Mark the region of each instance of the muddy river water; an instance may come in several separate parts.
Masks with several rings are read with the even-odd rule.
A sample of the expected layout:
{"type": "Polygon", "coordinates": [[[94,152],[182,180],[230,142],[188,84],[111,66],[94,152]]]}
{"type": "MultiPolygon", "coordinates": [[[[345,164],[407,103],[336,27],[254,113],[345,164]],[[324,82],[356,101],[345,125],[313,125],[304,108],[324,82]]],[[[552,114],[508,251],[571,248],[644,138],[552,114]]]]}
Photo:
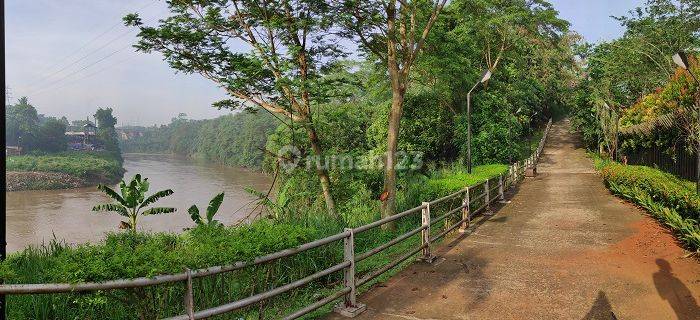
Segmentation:
{"type": "MultiPolygon", "coordinates": [[[[139,217],[139,229],[154,231],[180,231],[185,228],[194,226],[186,210],[193,204],[197,204],[202,211],[213,196],[223,191],[227,194],[216,218],[226,224],[235,223],[247,215],[253,207],[254,197],[245,191],[243,187],[250,187],[265,192],[271,183],[271,178],[261,173],[245,169],[194,161],[190,159],[167,155],[125,154],[126,180],[139,173],[148,178],[151,185],[149,193],[168,188],[173,189],[174,194],[159,201],[157,206],[168,206],[177,208],[177,212],[165,215],[139,217]]],[[[8,252],[13,252],[30,245],[37,245],[54,237],[72,244],[97,241],[103,237],[104,233],[118,230],[119,221],[124,219],[114,213],[95,213],[90,210],[96,203],[109,202],[109,199],[93,187],[79,189],[59,190],[6,192],[8,252]]]]}

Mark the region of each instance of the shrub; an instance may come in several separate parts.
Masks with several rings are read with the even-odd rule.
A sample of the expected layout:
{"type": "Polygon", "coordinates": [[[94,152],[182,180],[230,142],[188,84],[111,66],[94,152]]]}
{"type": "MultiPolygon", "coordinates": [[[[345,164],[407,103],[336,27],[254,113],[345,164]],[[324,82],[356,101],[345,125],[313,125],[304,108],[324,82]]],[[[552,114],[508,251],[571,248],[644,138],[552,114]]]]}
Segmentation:
{"type": "Polygon", "coordinates": [[[684,217],[696,220],[700,220],[700,198],[697,194],[692,183],[684,181],[672,175],[653,168],[642,166],[628,166],[616,163],[606,163],[602,168],[601,172],[606,182],[615,184],[626,187],[638,187],[646,193],[650,195],[654,201],[676,211],[684,217]]]}

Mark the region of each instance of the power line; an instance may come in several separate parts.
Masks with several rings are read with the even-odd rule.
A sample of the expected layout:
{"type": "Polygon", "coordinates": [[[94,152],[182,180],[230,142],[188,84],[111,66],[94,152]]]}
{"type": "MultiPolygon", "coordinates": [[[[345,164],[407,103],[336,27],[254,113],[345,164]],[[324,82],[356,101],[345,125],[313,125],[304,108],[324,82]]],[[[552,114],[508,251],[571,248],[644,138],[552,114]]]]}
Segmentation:
{"type": "Polygon", "coordinates": [[[122,38],[128,34],[131,30],[126,30],[118,35],[118,36],[112,39],[98,48],[93,50],[85,55],[76,60],[75,60],[62,68],[50,74],[39,81],[31,84],[30,87],[33,87],[43,82],[48,80],[54,76],[84,60],[94,54],[100,51],[110,45],[114,43],[114,41],[118,40],[122,38]]]}
{"type": "MultiPolygon", "coordinates": [[[[60,78],[50,82],[47,84],[31,92],[30,95],[33,95],[44,91],[59,83],[64,80],[82,71],[87,69],[96,64],[103,61],[119,52],[120,52],[131,46],[129,42],[128,44],[91,63],[80,68],[60,78]]],[[[82,57],[70,65],[65,67],[46,78],[43,80],[48,80],[52,76],[60,72],[65,70],[69,67],[74,65],[83,60],[89,56],[103,49],[113,43],[113,41],[117,40],[123,37],[128,34],[131,30],[126,30],[126,31],[102,46],[92,51],[88,54],[82,57]]],[[[144,21],[149,21],[154,19],[155,17],[151,18],[144,21]]],[[[100,70],[102,71],[108,68],[104,68],[100,70]]]]}
{"type": "MultiPolygon", "coordinates": [[[[65,61],[72,57],[93,43],[100,38],[106,35],[124,22],[119,21],[112,25],[105,30],[82,45],[77,49],[60,59],[55,63],[48,68],[44,69],[43,73],[51,70],[59,66],[65,61]]],[[[156,3],[156,0],[152,0],[145,5],[135,10],[142,10],[147,8],[156,3]]],[[[129,11],[125,11],[119,16],[122,16],[129,11]]],[[[35,82],[37,83],[41,81],[35,82]]]]}
{"type": "Polygon", "coordinates": [[[98,64],[99,62],[103,61],[119,52],[120,52],[132,46],[129,44],[120,48],[97,60],[92,63],[85,66],[69,74],[50,83],[46,86],[40,89],[33,91],[28,95],[33,95],[39,92],[41,92],[62,81],[80,72],[89,68],[94,65],[98,64]]]}
{"type": "Polygon", "coordinates": [[[131,55],[129,58],[123,59],[98,70],[94,72],[74,80],[66,84],[53,88],[46,88],[42,90],[38,91],[34,94],[35,96],[47,92],[51,90],[58,90],[77,83],[83,80],[94,76],[111,68],[124,63],[136,57],[131,55]]]}

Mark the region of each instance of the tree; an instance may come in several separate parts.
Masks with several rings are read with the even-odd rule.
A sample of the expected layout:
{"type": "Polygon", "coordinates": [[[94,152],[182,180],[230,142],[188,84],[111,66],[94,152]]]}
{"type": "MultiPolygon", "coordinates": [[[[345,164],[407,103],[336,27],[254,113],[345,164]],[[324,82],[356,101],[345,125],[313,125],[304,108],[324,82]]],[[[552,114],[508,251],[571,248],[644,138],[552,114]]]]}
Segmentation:
{"type": "Polygon", "coordinates": [[[115,127],[117,120],[113,115],[113,108],[98,108],[94,116],[97,123],[97,137],[104,147],[106,151],[116,154],[120,154],[120,151],[118,139],[115,127]]]}
{"type": "Polygon", "coordinates": [[[387,67],[391,85],[392,96],[387,134],[387,152],[385,161],[384,188],[381,209],[383,218],[396,213],[396,175],[397,149],[399,140],[400,124],[403,108],[404,97],[409,85],[410,71],[420,52],[430,31],[447,0],[422,1],[416,0],[376,0],[372,1],[360,0],[346,0],[340,2],[337,12],[344,25],[343,35],[359,40],[363,47],[367,51],[387,67]]]}
{"type": "Polygon", "coordinates": [[[172,195],[173,191],[170,189],[163,190],[146,197],[149,187],[148,178],[141,178],[141,174],[136,174],[128,184],[123,180],[119,184],[120,194],[109,187],[104,185],[98,185],[98,189],[115,201],[115,203],[101,204],[94,206],[92,210],[96,212],[115,212],[124,217],[128,218],[128,221],[122,221],[122,225],[132,231],[136,230],[139,215],[149,215],[171,213],[177,210],[171,207],[154,207],[141,211],[162,198],[172,195]]]}
{"type": "MultiPolygon", "coordinates": [[[[187,73],[197,73],[222,87],[232,98],[213,104],[217,108],[246,109],[255,106],[262,108],[290,126],[297,125],[303,127],[315,156],[322,156],[323,152],[312,116],[313,104],[327,100],[326,94],[332,86],[332,82],[323,77],[323,69],[341,55],[335,39],[328,38],[334,17],[325,0],[299,0],[271,1],[232,0],[210,1],[185,0],[179,1],[167,1],[171,16],[162,20],[156,27],[145,26],[137,14],[130,14],[124,18],[127,25],[139,28],[139,43],[134,47],[143,52],[160,52],[172,68],[187,73]],[[244,52],[234,49],[241,46],[245,47],[244,52]]],[[[329,176],[326,169],[317,164],[315,170],[319,180],[327,209],[330,214],[336,215],[329,176]]]]}
{"type": "Polygon", "coordinates": [[[37,137],[36,148],[43,151],[50,152],[58,152],[65,151],[67,146],[67,140],[65,135],[66,129],[66,123],[52,117],[48,117],[43,124],[39,127],[37,137]]]}
{"type": "Polygon", "coordinates": [[[627,16],[615,17],[626,30],[621,38],[595,46],[587,60],[589,72],[596,85],[602,87],[604,92],[617,103],[627,106],[664,84],[675,71],[675,66],[670,57],[680,50],[691,50],[700,46],[700,0],[647,0],[644,6],[631,11],[627,16]]]}
{"type": "Polygon", "coordinates": [[[28,97],[21,97],[17,104],[9,106],[6,111],[6,144],[11,145],[16,145],[28,149],[33,149],[36,138],[36,130],[39,120],[39,119],[36,109],[28,101],[28,97]]]}
{"type": "Polygon", "coordinates": [[[199,208],[195,205],[193,205],[187,210],[191,218],[197,225],[216,226],[223,225],[218,221],[213,219],[217,212],[224,199],[224,193],[222,192],[211,199],[207,208],[206,209],[206,216],[201,216],[199,208]]]}

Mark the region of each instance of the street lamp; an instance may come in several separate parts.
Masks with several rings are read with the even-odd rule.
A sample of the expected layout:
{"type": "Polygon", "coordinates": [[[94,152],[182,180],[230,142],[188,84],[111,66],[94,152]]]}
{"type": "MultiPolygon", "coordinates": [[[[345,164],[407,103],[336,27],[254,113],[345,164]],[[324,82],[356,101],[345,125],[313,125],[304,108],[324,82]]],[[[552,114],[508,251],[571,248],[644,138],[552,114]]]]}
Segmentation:
{"type": "Polygon", "coordinates": [[[539,112],[540,111],[536,111],[529,117],[528,126],[528,157],[531,156],[532,156],[532,140],[533,134],[531,126],[532,125],[532,121],[539,112]]]}
{"type": "MultiPolygon", "coordinates": [[[[509,145],[511,149],[509,152],[508,157],[509,157],[508,162],[509,166],[513,163],[512,158],[512,146],[514,138],[513,139],[512,130],[512,125],[508,124],[508,136],[510,140],[509,145]]],[[[520,107],[515,111],[514,115],[516,118],[516,123],[517,121],[517,117],[520,113],[522,111],[522,107],[520,107]]],[[[519,150],[518,153],[519,155],[519,150]]]]}
{"type": "Polygon", "coordinates": [[[472,172],[472,168],[471,145],[472,134],[471,125],[471,93],[476,89],[478,85],[484,83],[490,79],[492,74],[491,70],[487,69],[483,74],[479,82],[476,83],[467,94],[467,111],[468,133],[467,142],[468,146],[467,150],[468,172],[470,175],[472,172]]]}
{"type": "MultiPolygon", "coordinates": [[[[672,57],[673,61],[680,67],[686,70],[692,77],[696,84],[696,95],[694,100],[696,105],[697,111],[697,127],[695,133],[700,135],[700,105],[698,102],[698,90],[700,90],[700,82],[691,70],[686,53],[681,50],[672,57]]],[[[697,160],[696,167],[696,192],[700,194],[700,137],[697,137],[696,156],[697,160]]]]}

